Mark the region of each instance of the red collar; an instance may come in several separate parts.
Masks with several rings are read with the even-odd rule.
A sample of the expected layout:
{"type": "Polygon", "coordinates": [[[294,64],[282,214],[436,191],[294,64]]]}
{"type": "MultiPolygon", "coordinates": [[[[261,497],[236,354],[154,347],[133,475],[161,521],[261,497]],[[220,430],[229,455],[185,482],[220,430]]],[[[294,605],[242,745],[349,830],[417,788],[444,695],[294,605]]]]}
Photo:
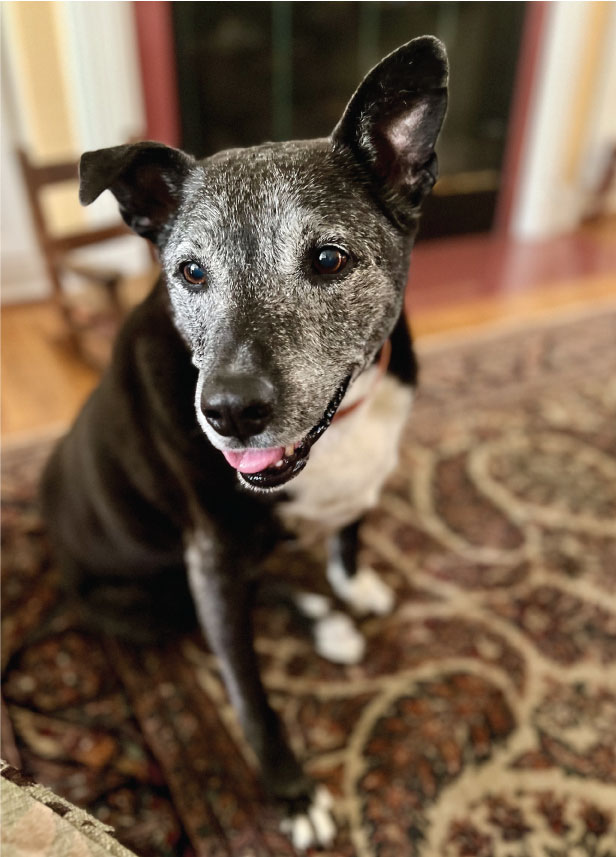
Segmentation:
{"type": "Polygon", "coordinates": [[[383,345],[379,355],[377,367],[377,373],[370,388],[364,396],[346,407],[338,410],[333,418],[332,422],[344,417],[348,415],[361,405],[365,400],[374,390],[380,382],[387,371],[390,362],[392,347],[389,338],[383,345]]]}

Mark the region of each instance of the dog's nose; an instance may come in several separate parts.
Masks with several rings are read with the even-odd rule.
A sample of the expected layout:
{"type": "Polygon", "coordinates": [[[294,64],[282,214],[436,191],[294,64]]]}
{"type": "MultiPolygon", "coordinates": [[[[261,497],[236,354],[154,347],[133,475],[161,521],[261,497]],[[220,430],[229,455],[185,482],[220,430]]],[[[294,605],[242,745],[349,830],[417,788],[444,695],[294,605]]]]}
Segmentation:
{"type": "Polygon", "coordinates": [[[274,387],[268,380],[260,376],[244,375],[217,375],[204,384],[201,397],[201,408],[207,422],[222,436],[246,439],[263,431],[269,422],[273,412],[274,396],[274,387]]]}

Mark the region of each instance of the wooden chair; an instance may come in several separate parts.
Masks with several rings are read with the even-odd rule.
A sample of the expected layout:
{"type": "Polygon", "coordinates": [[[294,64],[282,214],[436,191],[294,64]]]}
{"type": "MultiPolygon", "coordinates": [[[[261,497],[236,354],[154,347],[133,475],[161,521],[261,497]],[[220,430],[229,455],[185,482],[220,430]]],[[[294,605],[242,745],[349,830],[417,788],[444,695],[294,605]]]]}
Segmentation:
{"type": "Polygon", "coordinates": [[[595,189],[590,198],[583,216],[583,222],[591,223],[609,216],[609,211],[608,206],[610,197],[616,184],[616,146],[613,146],[608,156],[605,161],[604,168],[600,176],[595,189]]]}
{"type": "Polygon", "coordinates": [[[77,161],[40,165],[34,164],[22,148],[17,153],[22,171],[37,237],[52,288],[52,296],[61,313],[64,322],[67,342],[78,356],[99,368],[104,359],[94,357],[85,344],[86,338],[97,326],[105,328],[109,340],[123,313],[119,292],[122,275],[121,271],[87,266],[73,262],[70,257],[72,251],[130,234],[130,230],[122,223],[101,227],[87,228],[66,234],[54,234],[49,225],[41,200],[43,188],[79,178],[77,161]],[[101,288],[105,294],[107,309],[104,313],[88,317],[74,302],[69,301],[64,282],[67,274],[73,274],[101,288]]]}

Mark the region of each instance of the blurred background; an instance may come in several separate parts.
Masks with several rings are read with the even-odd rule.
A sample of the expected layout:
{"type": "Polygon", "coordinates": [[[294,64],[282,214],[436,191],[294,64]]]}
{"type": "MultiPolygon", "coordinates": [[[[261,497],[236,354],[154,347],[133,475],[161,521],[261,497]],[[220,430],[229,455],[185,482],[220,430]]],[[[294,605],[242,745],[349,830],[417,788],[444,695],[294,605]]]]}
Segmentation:
{"type": "Polygon", "coordinates": [[[76,164],[81,151],[146,138],[160,140],[203,157],[225,147],[325,135],[332,129],[361,77],[384,55],[418,34],[433,33],[446,42],[451,62],[451,104],[439,146],[441,177],[425,208],[408,299],[418,335],[441,334],[500,318],[514,319],[575,302],[605,300],[615,293],[616,5],[610,2],[292,2],[3,2],[2,6],[2,273],[3,357],[2,430],[5,436],[69,420],[104,365],[118,320],[153,281],[155,262],[144,242],[125,233],[110,193],[85,210],[77,202],[76,164]]]}

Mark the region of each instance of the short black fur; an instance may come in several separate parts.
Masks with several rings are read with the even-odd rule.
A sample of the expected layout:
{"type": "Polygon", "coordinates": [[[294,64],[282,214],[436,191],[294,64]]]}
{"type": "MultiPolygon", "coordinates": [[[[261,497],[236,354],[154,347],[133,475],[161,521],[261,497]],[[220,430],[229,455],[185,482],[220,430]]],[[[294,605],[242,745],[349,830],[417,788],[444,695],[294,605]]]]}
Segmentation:
{"type": "MultiPolygon", "coordinates": [[[[120,332],[109,369],[49,461],[42,484],[43,510],[57,556],[89,619],[114,632],[156,640],[198,619],[221,663],[223,676],[247,737],[259,759],[265,784],[291,815],[304,812],[313,798],[313,787],[288,746],[283,728],[264,694],[252,641],[250,612],[256,575],[262,562],[285,533],[278,510],[286,495],[251,492],[224,458],[289,447],[318,427],[338,387],[370,370],[387,337],[393,344],[388,374],[407,388],[416,384],[417,367],[402,305],[420,203],[437,175],[434,145],[445,113],[447,68],[443,45],[426,36],[409,43],[381,62],[362,83],[330,138],[225,152],[199,162],[186,154],[152,142],[86,153],[81,162],[81,201],[89,205],[107,188],[115,195],[126,223],[157,246],[163,275],[146,300],[133,311],[120,332]],[[207,418],[208,396],[224,396],[230,374],[244,377],[249,396],[251,378],[265,379],[275,393],[267,424],[253,437],[222,436],[207,418]],[[319,279],[304,261],[316,246],[339,244],[355,260],[343,277],[319,279]],[[181,267],[192,260],[206,271],[206,283],[200,289],[188,288],[181,267]]],[[[351,575],[357,546],[357,524],[348,520],[344,561],[351,575]]],[[[315,829],[315,843],[328,838],[315,829]]],[[[254,400],[232,404],[254,408],[254,400]]]]}

